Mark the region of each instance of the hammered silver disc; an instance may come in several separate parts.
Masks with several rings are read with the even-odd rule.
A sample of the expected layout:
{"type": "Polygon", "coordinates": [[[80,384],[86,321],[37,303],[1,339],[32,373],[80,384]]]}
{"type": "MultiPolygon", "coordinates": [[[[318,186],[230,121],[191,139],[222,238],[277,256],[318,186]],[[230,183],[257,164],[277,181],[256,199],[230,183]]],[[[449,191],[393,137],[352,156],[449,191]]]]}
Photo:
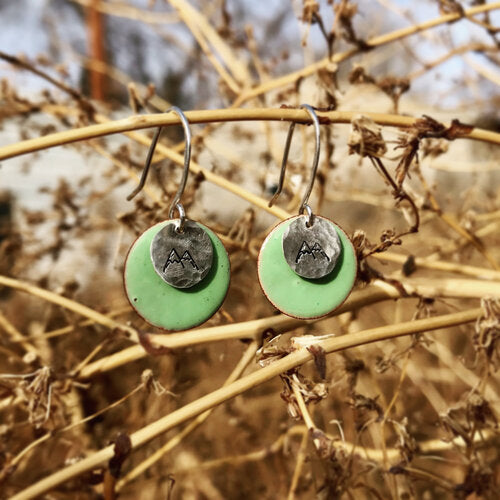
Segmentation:
{"type": "Polygon", "coordinates": [[[151,243],[150,254],[155,271],[166,283],[177,288],[189,288],[197,284],[207,275],[211,268],[213,259],[213,248],[212,243],[208,235],[201,227],[191,220],[185,220],[183,233],[176,231],[180,220],[175,219],[170,221],[156,234],[151,243]]]}
{"type": "Polygon", "coordinates": [[[341,244],[340,239],[333,223],[327,219],[314,215],[313,225],[306,227],[310,216],[302,215],[296,217],[284,232],[282,242],[283,251],[286,261],[295,273],[302,277],[312,279],[319,279],[329,274],[334,268],[341,251],[341,244]]]}

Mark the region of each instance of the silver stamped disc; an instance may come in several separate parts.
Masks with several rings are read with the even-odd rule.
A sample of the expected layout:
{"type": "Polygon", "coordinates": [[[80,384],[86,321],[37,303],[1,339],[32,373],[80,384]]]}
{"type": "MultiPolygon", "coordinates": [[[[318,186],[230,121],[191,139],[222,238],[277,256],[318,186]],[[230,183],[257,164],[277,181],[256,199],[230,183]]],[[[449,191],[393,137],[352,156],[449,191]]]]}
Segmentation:
{"type": "Polygon", "coordinates": [[[315,215],[313,223],[310,227],[306,225],[309,219],[309,215],[301,215],[294,219],[283,234],[282,245],[285,258],[292,270],[301,277],[312,279],[319,279],[329,274],[334,268],[341,251],[341,243],[334,224],[327,219],[315,215]]]}
{"type": "Polygon", "coordinates": [[[200,282],[209,272],[212,266],[213,256],[213,248],[212,243],[208,235],[201,227],[191,220],[185,220],[183,233],[175,231],[179,224],[179,219],[173,219],[156,234],[151,243],[150,252],[152,263],[157,274],[167,283],[176,288],[189,288],[200,282]]]}

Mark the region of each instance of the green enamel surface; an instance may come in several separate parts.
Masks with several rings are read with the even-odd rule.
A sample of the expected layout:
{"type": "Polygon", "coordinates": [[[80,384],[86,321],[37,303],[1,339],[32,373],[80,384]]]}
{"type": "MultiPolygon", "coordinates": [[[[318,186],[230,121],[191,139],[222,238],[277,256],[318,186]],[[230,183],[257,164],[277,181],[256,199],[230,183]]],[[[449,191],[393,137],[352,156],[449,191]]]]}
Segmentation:
{"type": "Polygon", "coordinates": [[[188,289],[178,289],[169,285],[161,279],[155,271],[150,256],[150,247],[153,237],[167,224],[172,221],[165,221],[146,230],[136,241],[131,248],[127,257],[124,274],[125,291],[132,306],[146,321],[155,326],[169,330],[185,330],[201,324],[212,316],[218,309],[224,300],[229,285],[230,275],[230,263],[224,247],[219,238],[209,229],[201,224],[197,223],[202,229],[206,231],[212,242],[214,251],[212,268],[205,278],[198,284],[188,289]]]}
{"type": "Polygon", "coordinates": [[[288,219],[276,226],[268,236],[264,242],[260,253],[258,269],[260,283],[268,298],[275,307],[284,313],[297,318],[308,319],[322,316],[327,314],[342,304],[352,289],[357,273],[357,259],[352,245],[346,234],[338,226],[334,225],[341,242],[341,253],[334,269],[330,274],[320,279],[308,279],[298,276],[288,265],[283,255],[282,242],[283,233],[294,219],[288,219]]]}

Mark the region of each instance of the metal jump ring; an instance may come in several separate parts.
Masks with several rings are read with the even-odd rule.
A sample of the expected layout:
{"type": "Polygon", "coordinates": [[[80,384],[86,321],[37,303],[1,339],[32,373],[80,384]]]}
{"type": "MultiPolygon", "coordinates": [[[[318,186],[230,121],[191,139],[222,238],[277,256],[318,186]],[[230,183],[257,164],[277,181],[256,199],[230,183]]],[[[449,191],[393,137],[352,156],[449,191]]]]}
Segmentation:
{"type": "Polygon", "coordinates": [[[175,230],[179,233],[183,233],[184,231],[184,227],[186,219],[185,211],[183,205],[179,202],[177,202],[170,212],[169,217],[173,217],[175,210],[178,212],[180,221],[179,222],[176,226],[175,230]]]}
{"type": "Polygon", "coordinates": [[[304,209],[307,213],[308,217],[308,221],[306,222],[306,226],[309,227],[311,227],[314,223],[314,214],[311,208],[308,204],[305,204],[301,213],[303,213],[304,209]]]}

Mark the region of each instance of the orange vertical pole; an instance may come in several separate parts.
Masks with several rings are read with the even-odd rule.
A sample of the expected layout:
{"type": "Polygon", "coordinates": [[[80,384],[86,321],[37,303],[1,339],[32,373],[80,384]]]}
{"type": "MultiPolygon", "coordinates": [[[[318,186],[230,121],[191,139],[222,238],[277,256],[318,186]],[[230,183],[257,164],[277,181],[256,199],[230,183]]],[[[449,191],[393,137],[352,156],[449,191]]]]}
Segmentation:
{"type": "MultiPolygon", "coordinates": [[[[100,0],[93,0],[87,11],[87,23],[89,46],[89,57],[93,60],[105,63],[104,30],[103,17],[98,8],[100,0]]],[[[98,100],[104,100],[105,96],[105,84],[104,75],[100,72],[96,71],[90,67],[90,93],[92,98],[98,100]]]]}

